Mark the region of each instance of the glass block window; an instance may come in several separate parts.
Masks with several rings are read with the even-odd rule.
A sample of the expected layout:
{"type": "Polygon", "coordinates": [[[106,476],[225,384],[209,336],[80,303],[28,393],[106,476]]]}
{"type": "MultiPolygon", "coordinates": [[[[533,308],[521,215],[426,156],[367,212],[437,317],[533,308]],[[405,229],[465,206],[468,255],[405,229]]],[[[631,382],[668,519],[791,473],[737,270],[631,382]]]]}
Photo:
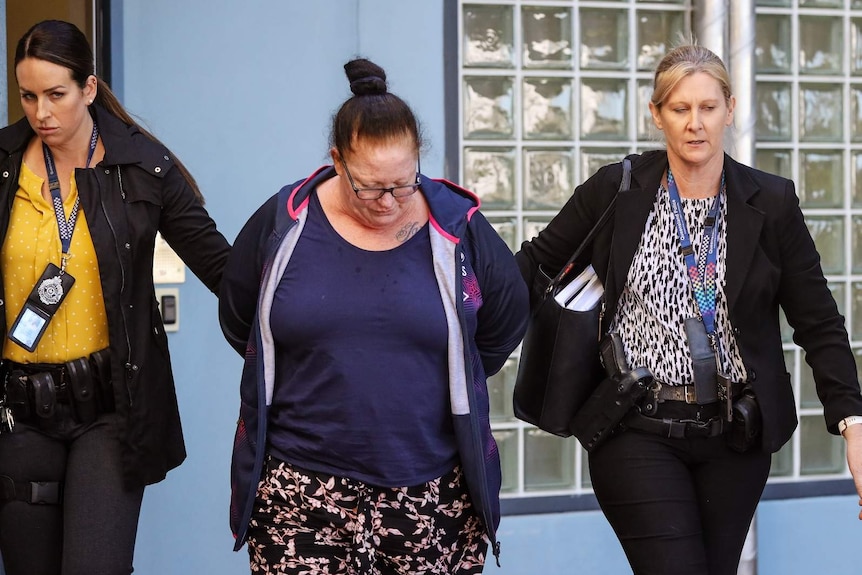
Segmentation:
{"type": "MultiPolygon", "coordinates": [[[[620,160],[625,154],[660,146],[648,110],[654,67],[676,39],[689,32],[690,2],[686,0],[640,2],[620,0],[582,2],[569,0],[459,1],[459,181],[482,197],[483,211],[514,252],[522,241],[535,236],[566,202],[575,186],[603,165],[620,160]]],[[[585,455],[574,440],[554,437],[513,418],[511,400],[517,366],[517,351],[500,373],[490,379],[492,425],[502,458],[504,497],[520,497],[587,492],[591,491],[585,455]]]]}
{"type": "MultiPolygon", "coordinates": [[[[513,251],[543,228],[570,196],[573,188],[605,164],[620,160],[625,154],[663,146],[648,111],[654,67],[674,43],[692,31],[692,0],[589,0],[458,0],[457,173],[452,175],[482,198],[484,213],[513,251]]],[[[854,351],[862,361],[862,0],[759,0],[756,4],[754,67],[756,72],[756,167],[794,179],[808,226],[821,253],[829,284],[846,319],[854,351]]],[[[503,496],[509,498],[590,493],[591,487],[585,454],[574,439],[556,438],[514,418],[511,401],[517,366],[517,351],[499,374],[490,379],[492,427],[500,449],[503,468],[503,496]]],[[[792,333],[782,314],[782,340],[799,407],[800,426],[790,443],[773,457],[772,482],[849,477],[843,457],[843,440],[826,433],[810,370],[790,338],[792,333]]]]}
{"type": "MultiPolygon", "coordinates": [[[[756,167],[794,179],[806,222],[821,255],[823,268],[841,313],[845,318],[856,357],[862,358],[862,172],[862,24],[861,3],[856,0],[759,0],[756,4],[756,167]]],[[[820,403],[816,395],[812,374],[800,350],[792,343],[790,330],[785,322],[783,334],[788,371],[792,374],[799,412],[800,425],[792,440],[773,458],[772,482],[847,476],[843,440],[826,432],[820,403]]]]}

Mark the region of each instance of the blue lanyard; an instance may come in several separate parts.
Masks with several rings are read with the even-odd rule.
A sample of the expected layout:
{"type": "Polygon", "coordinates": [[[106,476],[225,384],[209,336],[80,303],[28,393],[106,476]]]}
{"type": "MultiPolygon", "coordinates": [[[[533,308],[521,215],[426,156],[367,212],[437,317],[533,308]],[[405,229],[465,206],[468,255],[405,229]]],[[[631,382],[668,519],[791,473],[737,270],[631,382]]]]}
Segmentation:
{"type": "Polygon", "coordinates": [[[716,274],[718,239],[718,218],[722,193],[724,189],[724,172],[722,175],[720,192],[716,197],[704,223],[704,231],[699,256],[696,261],[683,211],[678,189],[668,166],[668,190],[675,226],[684,257],[687,272],[698,309],[708,335],[714,339],[715,327],[716,293],[716,274]]]}
{"type": "MultiPolygon", "coordinates": [[[[43,141],[43,152],[51,196],[59,231],[62,249],[61,266],[61,272],[65,270],[66,264],[68,259],[72,236],[76,224],[80,201],[80,196],[77,196],[67,221],[64,212],[59,180],[54,163],[53,156],[48,146],[43,141]]],[[[98,138],[98,129],[94,120],[86,167],[88,169],[97,146],[98,138]]]]}

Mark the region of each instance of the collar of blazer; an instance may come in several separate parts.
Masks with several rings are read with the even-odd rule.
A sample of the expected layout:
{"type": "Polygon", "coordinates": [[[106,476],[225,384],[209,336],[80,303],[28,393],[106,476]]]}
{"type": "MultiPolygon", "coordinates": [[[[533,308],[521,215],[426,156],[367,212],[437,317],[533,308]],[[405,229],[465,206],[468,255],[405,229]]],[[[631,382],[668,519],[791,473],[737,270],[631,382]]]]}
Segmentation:
{"type": "MultiPolygon", "coordinates": [[[[665,151],[645,153],[633,160],[631,188],[623,192],[616,205],[611,263],[607,285],[609,307],[607,317],[612,318],[634,256],[641,239],[646,221],[654,206],[659,186],[668,164],[665,151]]],[[[731,313],[740,294],[764,222],[764,213],[750,204],[760,187],[750,175],[751,169],[725,155],[725,174],[727,190],[726,207],[728,216],[726,222],[727,252],[724,256],[726,269],[724,290],[731,313]]]]}

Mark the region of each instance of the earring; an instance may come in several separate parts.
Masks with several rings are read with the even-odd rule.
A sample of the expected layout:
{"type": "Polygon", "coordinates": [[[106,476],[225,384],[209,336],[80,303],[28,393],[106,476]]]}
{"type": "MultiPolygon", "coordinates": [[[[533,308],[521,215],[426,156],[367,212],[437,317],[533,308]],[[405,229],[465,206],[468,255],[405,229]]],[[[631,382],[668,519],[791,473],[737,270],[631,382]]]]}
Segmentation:
{"type": "Polygon", "coordinates": [[[92,99],[88,101],[88,105],[92,105],[93,101],[92,99]]]}

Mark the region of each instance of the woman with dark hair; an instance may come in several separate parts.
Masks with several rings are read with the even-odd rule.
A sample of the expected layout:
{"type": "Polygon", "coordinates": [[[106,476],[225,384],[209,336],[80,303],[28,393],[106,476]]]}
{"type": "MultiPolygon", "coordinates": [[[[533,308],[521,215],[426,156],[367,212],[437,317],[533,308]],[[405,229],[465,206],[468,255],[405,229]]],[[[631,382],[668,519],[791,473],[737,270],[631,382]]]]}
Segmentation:
{"type": "Polygon", "coordinates": [[[26,118],[0,131],[0,317],[6,336],[2,351],[3,394],[0,412],[0,546],[7,574],[131,574],[135,539],[144,486],[157,482],[183,461],[185,454],[167,343],[152,283],[153,249],[159,231],[209,289],[216,293],[230,247],[206,211],[195,183],[172,153],[131,119],[105,83],[94,74],[92,51],[84,34],[70,23],[55,20],[37,23],[18,42],[13,65],[26,118]]]}
{"type": "Polygon", "coordinates": [[[220,300],[220,318],[226,338],[246,360],[241,383],[241,407],[233,459],[231,521],[239,549],[247,539],[253,573],[342,574],[392,573],[467,574],[481,573],[489,540],[496,556],[501,468],[489,422],[486,378],[498,371],[519,342],[526,326],[528,297],[511,252],[480,212],[476,196],[446,181],[429,179],[419,172],[420,130],[409,105],[388,91],[383,69],[361,58],[344,65],[354,96],[345,102],[333,118],[330,155],[333,163],[278,192],[253,215],[239,234],[225,271],[220,300]]]}

